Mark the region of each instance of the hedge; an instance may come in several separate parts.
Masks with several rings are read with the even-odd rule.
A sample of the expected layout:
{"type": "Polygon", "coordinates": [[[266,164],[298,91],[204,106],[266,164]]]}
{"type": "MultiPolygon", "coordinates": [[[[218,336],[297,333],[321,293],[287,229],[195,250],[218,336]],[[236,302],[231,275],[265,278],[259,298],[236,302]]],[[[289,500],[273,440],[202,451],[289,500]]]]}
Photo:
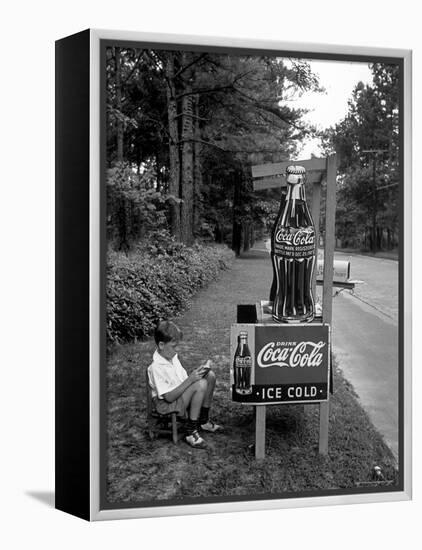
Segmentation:
{"type": "Polygon", "coordinates": [[[150,335],[158,320],[173,317],[187,308],[194,293],[218,277],[220,271],[228,268],[234,257],[234,253],[225,246],[196,244],[190,247],[173,242],[162,247],[156,243],[145,248],[140,247],[128,256],[123,253],[109,251],[107,267],[107,338],[109,347],[114,344],[143,339],[150,335]]]}

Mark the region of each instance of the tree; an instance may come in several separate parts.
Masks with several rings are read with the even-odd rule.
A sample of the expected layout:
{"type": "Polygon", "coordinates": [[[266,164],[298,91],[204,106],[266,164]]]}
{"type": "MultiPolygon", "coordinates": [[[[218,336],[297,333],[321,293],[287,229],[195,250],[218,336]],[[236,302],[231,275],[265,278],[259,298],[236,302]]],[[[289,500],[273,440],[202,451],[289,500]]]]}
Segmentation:
{"type": "Polygon", "coordinates": [[[149,231],[165,229],[166,225],[165,211],[167,198],[155,190],[152,184],[154,180],[153,166],[146,168],[142,174],[135,174],[128,163],[117,163],[107,170],[107,235],[109,242],[113,242],[118,250],[128,251],[133,243],[149,231]]]}
{"type": "Polygon", "coordinates": [[[124,161],[135,168],[139,176],[146,167],[155,167],[156,180],[153,188],[167,197],[169,227],[176,238],[190,244],[194,237],[212,235],[218,240],[231,238],[237,250],[248,247],[253,239],[253,226],[260,218],[254,213],[251,189],[250,164],[259,162],[277,161],[294,153],[297,143],[309,129],[301,123],[302,111],[287,106],[288,95],[301,89],[318,88],[307,62],[296,61],[288,67],[281,59],[263,56],[244,56],[197,52],[168,51],[156,49],[140,50],[120,48],[109,49],[107,53],[107,97],[108,103],[107,138],[108,166],[124,161]],[[228,220],[233,220],[228,236],[226,231],[228,220]]]}
{"type": "MultiPolygon", "coordinates": [[[[169,169],[169,191],[172,196],[179,198],[180,194],[180,163],[179,146],[178,115],[176,91],[175,76],[175,63],[177,54],[170,52],[165,56],[165,74],[167,103],[168,125],[169,169]]],[[[181,233],[179,204],[176,200],[172,200],[170,208],[170,221],[171,231],[173,235],[180,239],[181,233]]]]}
{"type": "Polygon", "coordinates": [[[201,120],[208,123],[202,123],[203,163],[207,174],[206,185],[210,187],[210,181],[219,182],[219,189],[215,194],[218,202],[205,202],[206,207],[201,216],[207,228],[214,226],[216,238],[220,238],[225,231],[220,222],[232,218],[232,245],[238,254],[242,245],[245,250],[249,247],[253,238],[252,226],[260,220],[253,207],[256,198],[252,193],[250,169],[251,163],[274,162],[290,156],[294,153],[298,142],[309,129],[300,121],[304,111],[288,108],[283,101],[296,90],[318,89],[318,84],[304,62],[297,62],[296,66],[288,69],[283,60],[270,57],[242,56],[219,56],[212,60],[212,75],[213,89],[210,83],[206,86],[208,75],[202,75],[202,88],[209,92],[201,95],[201,120]],[[216,208],[220,203],[223,214],[227,207],[227,201],[218,201],[219,196],[228,198],[232,208],[232,215],[218,215],[216,208]]]}
{"type": "Polygon", "coordinates": [[[374,252],[384,246],[391,247],[395,245],[398,230],[399,142],[399,67],[395,65],[377,63],[372,65],[373,83],[369,85],[358,83],[349,102],[349,111],[345,119],[327,132],[325,138],[325,144],[328,151],[336,150],[340,159],[339,167],[340,179],[336,224],[337,236],[341,238],[346,245],[368,247],[374,252]]]}

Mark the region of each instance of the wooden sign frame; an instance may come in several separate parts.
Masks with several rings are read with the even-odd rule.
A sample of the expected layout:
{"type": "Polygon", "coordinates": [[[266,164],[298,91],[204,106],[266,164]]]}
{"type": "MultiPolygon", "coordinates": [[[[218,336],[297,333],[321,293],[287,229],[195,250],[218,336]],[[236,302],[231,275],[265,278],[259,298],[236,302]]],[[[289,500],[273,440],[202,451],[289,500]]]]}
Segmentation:
{"type": "MultiPolygon", "coordinates": [[[[232,366],[230,388],[231,398],[240,404],[254,407],[255,415],[255,459],[265,459],[266,421],[267,406],[293,405],[300,404],[311,404],[319,406],[323,404],[329,404],[329,389],[331,365],[331,327],[323,323],[311,323],[303,325],[291,325],[275,324],[272,320],[265,322],[260,317],[260,304],[257,304],[258,322],[254,324],[245,324],[239,323],[231,326],[231,350],[230,354],[232,366]],[[274,385],[264,386],[259,386],[256,378],[258,366],[256,362],[257,331],[268,328],[271,330],[272,334],[279,333],[278,338],[283,341],[290,339],[289,332],[295,332],[294,340],[298,344],[302,341],[309,341],[309,333],[314,328],[321,333],[321,328],[325,329],[326,335],[323,341],[326,346],[325,353],[326,370],[318,380],[317,386],[313,386],[308,379],[305,387],[324,388],[317,390],[324,394],[319,399],[317,395],[307,399],[305,395],[289,399],[287,393],[299,385],[302,386],[305,382],[299,383],[299,377],[288,385],[287,378],[291,380],[294,369],[286,366],[287,371],[274,372],[280,384],[277,389],[284,395],[277,399],[266,399],[258,400],[254,399],[255,392],[275,390],[274,385]],[[234,384],[235,380],[233,360],[237,343],[237,335],[242,331],[247,332],[250,341],[249,345],[252,356],[251,389],[252,395],[244,397],[240,396],[236,399],[234,384]],[[306,335],[298,337],[299,331],[306,335]]],[[[319,444],[328,440],[328,434],[322,433],[320,425],[319,436],[319,444]]],[[[304,372],[300,369],[294,377],[298,376],[303,379],[303,373],[306,377],[306,367],[304,372]]],[[[322,427],[328,429],[328,425],[322,427]]],[[[324,452],[320,448],[320,453],[324,452]]]]}
{"type": "MultiPolygon", "coordinates": [[[[303,166],[306,170],[306,181],[313,184],[311,211],[315,229],[315,241],[319,244],[319,235],[321,199],[321,181],[326,181],[324,248],[323,290],[322,303],[322,322],[331,326],[332,321],[333,279],[333,272],[335,236],[336,189],[337,167],[337,155],[333,154],[325,158],[317,158],[298,160],[288,160],[278,163],[259,165],[252,166],[253,187],[255,191],[282,186],[286,185],[284,174],[288,166],[292,164],[303,166]]],[[[329,416],[329,400],[319,403],[319,452],[325,456],[328,452],[329,416]]],[[[256,458],[263,458],[265,454],[265,418],[266,412],[265,405],[256,405],[256,458]]],[[[316,289],[317,270],[315,267],[313,275],[312,285],[314,296],[316,289]]]]}

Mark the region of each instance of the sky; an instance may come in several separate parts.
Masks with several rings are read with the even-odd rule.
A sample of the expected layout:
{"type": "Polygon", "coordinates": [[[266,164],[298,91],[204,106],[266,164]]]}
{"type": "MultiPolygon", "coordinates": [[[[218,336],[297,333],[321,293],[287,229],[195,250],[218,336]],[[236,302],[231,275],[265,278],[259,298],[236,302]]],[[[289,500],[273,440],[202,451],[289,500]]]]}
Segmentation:
{"type": "MultiPolygon", "coordinates": [[[[353,89],[360,80],[369,85],[372,81],[372,76],[368,64],[353,62],[323,61],[309,61],[313,72],[319,75],[321,85],[326,89],[326,93],[308,92],[291,102],[293,106],[312,110],[304,118],[308,121],[323,129],[334,125],[346,116],[348,109],[347,102],[351,98],[353,89]]],[[[322,154],[319,148],[319,140],[307,140],[303,145],[297,160],[309,159],[312,153],[318,157],[322,154]]]]}

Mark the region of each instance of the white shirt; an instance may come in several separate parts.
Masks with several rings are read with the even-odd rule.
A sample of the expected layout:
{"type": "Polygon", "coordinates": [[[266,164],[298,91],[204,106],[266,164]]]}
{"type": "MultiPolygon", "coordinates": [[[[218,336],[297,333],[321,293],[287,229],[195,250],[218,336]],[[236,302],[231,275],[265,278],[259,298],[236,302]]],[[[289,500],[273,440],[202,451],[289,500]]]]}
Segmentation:
{"type": "Polygon", "coordinates": [[[153,355],[153,361],[148,368],[148,376],[149,382],[152,392],[152,397],[158,396],[159,399],[163,399],[162,395],[178,387],[188,376],[186,371],[183,367],[178,359],[177,354],[170,361],[165,358],[156,350],[153,355]]]}

